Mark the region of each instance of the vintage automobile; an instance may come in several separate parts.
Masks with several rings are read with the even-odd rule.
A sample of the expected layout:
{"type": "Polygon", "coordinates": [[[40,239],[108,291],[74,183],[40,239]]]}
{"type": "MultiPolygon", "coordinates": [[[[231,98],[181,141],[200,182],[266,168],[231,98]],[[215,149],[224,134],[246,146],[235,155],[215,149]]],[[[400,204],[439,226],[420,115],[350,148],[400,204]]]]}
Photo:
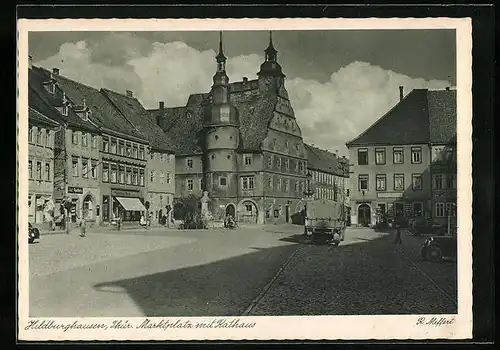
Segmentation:
{"type": "Polygon", "coordinates": [[[30,244],[34,242],[35,240],[40,238],[40,234],[39,230],[31,225],[31,223],[29,223],[28,235],[29,233],[28,241],[30,244]]]}
{"type": "Polygon", "coordinates": [[[415,236],[427,235],[444,236],[447,231],[447,227],[444,225],[432,222],[432,220],[421,218],[410,219],[408,227],[409,232],[415,236]]]}
{"type": "Polygon", "coordinates": [[[343,203],[325,199],[314,199],[306,203],[306,213],[304,229],[304,233],[311,243],[316,244],[331,244],[338,246],[342,240],[344,241],[346,226],[345,217],[343,207],[343,203]]]}
{"type": "Polygon", "coordinates": [[[457,255],[457,240],[455,235],[451,235],[449,236],[432,236],[427,238],[423,243],[421,247],[421,251],[422,257],[426,260],[436,262],[443,260],[443,258],[456,259],[457,255]]]}

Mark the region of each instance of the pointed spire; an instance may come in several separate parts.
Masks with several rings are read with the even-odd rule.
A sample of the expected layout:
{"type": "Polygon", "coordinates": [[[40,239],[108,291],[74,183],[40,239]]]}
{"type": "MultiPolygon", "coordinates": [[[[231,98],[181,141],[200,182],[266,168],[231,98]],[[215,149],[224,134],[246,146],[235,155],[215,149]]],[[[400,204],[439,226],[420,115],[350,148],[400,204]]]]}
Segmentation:
{"type": "Polygon", "coordinates": [[[269,31],[269,45],[266,49],[265,51],[266,61],[276,61],[277,59],[277,50],[274,48],[272,38],[272,31],[269,31]]]}
{"type": "Polygon", "coordinates": [[[226,61],[226,57],[224,55],[223,50],[222,35],[222,31],[220,31],[219,36],[219,52],[217,56],[216,57],[217,62],[221,63],[226,61]]]}

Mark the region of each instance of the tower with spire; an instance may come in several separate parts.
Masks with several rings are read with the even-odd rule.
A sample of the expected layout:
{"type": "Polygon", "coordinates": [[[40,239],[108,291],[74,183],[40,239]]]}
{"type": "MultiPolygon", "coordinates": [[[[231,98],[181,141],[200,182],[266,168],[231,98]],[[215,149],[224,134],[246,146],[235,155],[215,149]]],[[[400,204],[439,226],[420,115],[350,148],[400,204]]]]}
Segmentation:
{"type": "Polygon", "coordinates": [[[280,65],[277,60],[277,55],[278,51],[274,48],[272,38],[272,30],[269,33],[269,44],[265,51],[265,61],[261,64],[259,72],[257,73],[259,80],[259,88],[261,93],[272,92],[276,92],[279,88],[284,82],[285,75],[283,74],[282,69],[280,65]]]}
{"type": "MultiPolygon", "coordinates": [[[[206,111],[204,121],[204,138],[205,150],[203,163],[204,165],[204,190],[208,191],[211,198],[215,198],[216,202],[219,200],[226,201],[236,201],[238,192],[237,170],[238,171],[237,151],[239,143],[240,134],[239,129],[240,124],[237,110],[230,102],[229,79],[226,73],[226,59],[223,50],[222,32],[220,32],[219,39],[219,51],[216,57],[216,71],[213,77],[213,83],[210,94],[212,103],[206,111]]],[[[218,203],[211,203],[217,207],[218,203]]]]}

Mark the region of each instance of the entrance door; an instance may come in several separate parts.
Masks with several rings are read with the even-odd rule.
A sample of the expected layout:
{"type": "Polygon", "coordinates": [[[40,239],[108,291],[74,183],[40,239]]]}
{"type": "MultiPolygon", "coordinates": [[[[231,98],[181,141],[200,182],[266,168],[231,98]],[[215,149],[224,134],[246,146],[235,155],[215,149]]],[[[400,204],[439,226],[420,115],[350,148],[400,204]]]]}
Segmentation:
{"type": "Polygon", "coordinates": [[[228,204],[226,207],[226,216],[229,215],[231,215],[234,219],[235,217],[235,206],[232,204],[228,204]]]}
{"type": "Polygon", "coordinates": [[[93,206],[92,197],[89,195],[87,195],[84,200],[83,202],[82,215],[84,219],[89,220],[93,220],[94,217],[93,212],[93,206]]]}
{"type": "Polygon", "coordinates": [[[369,226],[371,219],[371,210],[369,205],[365,204],[361,204],[358,208],[358,224],[364,226],[369,226]]]}

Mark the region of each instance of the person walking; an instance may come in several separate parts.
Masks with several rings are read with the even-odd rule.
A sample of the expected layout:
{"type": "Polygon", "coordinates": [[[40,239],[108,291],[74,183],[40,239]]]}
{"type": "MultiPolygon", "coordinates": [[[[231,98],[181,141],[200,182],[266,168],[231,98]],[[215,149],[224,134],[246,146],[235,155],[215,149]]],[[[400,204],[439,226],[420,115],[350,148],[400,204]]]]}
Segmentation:
{"type": "Polygon", "coordinates": [[[86,237],[86,222],[85,218],[82,217],[80,220],[80,237],[86,237]]]}
{"type": "Polygon", "coordinates": [[[402,244],[401,233],[401,221],[400,217],[396,217],[395,219],[395,223],[396,233],[395,241],[394,243],[398,244],[402,244]]]}

